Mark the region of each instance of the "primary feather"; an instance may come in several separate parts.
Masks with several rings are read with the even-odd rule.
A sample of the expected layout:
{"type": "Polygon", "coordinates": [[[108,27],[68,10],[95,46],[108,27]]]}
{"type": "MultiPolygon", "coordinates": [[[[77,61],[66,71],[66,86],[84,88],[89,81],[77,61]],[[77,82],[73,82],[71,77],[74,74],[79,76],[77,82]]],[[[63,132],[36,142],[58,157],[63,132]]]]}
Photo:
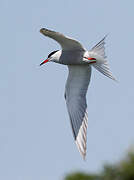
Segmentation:
{"type": "Polygon", "coordinates": [[[91,66],[87,65],[68,65],[69,73],[66,85],[65,92],[66,102],[69,115],[71,123],[71,125],[75,141],[78,148],[80,152],[84,159],[86,155],[86,147],[87,131],[87,127],[88,119],[87,110],[86,95],[88,87],[90,81],[91,73],[91,66]]]}

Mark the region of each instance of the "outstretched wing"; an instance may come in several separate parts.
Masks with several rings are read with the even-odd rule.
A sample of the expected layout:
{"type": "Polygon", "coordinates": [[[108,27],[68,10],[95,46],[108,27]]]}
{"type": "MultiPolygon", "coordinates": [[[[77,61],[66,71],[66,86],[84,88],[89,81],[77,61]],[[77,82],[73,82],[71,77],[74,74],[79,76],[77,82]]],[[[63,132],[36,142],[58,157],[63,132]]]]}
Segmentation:
{"type": "Polygon", "coordinates": [[[86,147],[87,131],[87,127],[88,119],[87,110],[86,95],[88,87],[90,81],[91,71],[91,66],[87,65],[78,65],[72,66],[74,65],[70,65],[68,66],[69,70],[69,73],[66,85],[65,93],[65,97],[68,111],[71,123],[72,129],[76,144],[80,152],[83,157],[83,159],[85,159],[86,153],[86,147]]]}
{"type": "Polygon", "coordinates": [[[40,29],[40,31],[43,35],[48,36],[48,37],[53,39],[57,41],[61,46],[63,50],[85,50],[83,46],[77,41],[73,39],[63,35],[64,34],[62,34],[58,32],[52,31],[45,28],[41,28],[43,29],[40,29]]]}

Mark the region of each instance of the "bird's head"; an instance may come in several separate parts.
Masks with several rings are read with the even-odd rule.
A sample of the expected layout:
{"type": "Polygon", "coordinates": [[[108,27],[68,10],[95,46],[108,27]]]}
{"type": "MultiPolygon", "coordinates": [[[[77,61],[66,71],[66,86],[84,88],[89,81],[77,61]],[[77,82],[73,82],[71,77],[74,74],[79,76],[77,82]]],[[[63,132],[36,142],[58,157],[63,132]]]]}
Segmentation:
{"type": "Polygon", "coordinates": [[[58,50],[56,50],[52,52],[48,55],[47,59],[44,60],[40,65],[40,66],[46,63],[51,61],[56,62],[59,58],[58,57],[58,53],[56,53],[60,51],[58,50]]]}

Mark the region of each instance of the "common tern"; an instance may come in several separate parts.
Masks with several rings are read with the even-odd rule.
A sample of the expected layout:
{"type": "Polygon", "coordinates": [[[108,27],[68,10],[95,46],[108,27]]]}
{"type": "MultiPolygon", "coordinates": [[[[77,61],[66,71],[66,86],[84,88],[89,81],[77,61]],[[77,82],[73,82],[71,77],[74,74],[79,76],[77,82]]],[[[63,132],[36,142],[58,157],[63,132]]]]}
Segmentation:
{"type": "Polygon", "coordinates": [[[47,28],[43,28],[39,30],[43,35],[47,36],[58,42],[61,46],[62,49],[51,52],[48,56],[46,60],[45,60],[39,65],[42,65],[48,62],[53,62],[61,64],[66,65],[68,66],[69,72],[68,78],[66,83],[65,92],[65,98],[72,129],[75,141],[79,151],[83,158],[85,160],[86,152],[87,130],[88,118],[86,98],[86,95],[91,75],[91,70],[92,66],[106,76],[112,79],[112,80],[116,80],[113,76],[109,68],[108,61],[107,63],[105,52],[105,40],[106,36],[90,50],[86,50],[82,45],[81,43],[76,40],[69,37],[65,36],[61,33],[46,29],[47,28]]]}

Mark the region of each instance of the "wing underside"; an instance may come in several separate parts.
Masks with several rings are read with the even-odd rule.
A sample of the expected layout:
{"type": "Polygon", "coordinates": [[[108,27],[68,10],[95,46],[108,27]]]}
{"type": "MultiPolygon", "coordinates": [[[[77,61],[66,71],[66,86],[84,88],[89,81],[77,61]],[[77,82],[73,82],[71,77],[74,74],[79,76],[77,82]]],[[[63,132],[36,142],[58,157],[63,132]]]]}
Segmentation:
{"type": "Polygon", "coordinates": [[[69,73],[66,85],[65,95],[67,107],[70,119],[72,129],[75,141],[78,148],[84,159],[86,155],[86,151],[87,127],[88,119],[87,110],[86,95],[90,79],[91,73],[91,67],[87,65],[80,65],[75,66],[71,65],[69,67],[68,65],[69,71],[69,73]]]}

